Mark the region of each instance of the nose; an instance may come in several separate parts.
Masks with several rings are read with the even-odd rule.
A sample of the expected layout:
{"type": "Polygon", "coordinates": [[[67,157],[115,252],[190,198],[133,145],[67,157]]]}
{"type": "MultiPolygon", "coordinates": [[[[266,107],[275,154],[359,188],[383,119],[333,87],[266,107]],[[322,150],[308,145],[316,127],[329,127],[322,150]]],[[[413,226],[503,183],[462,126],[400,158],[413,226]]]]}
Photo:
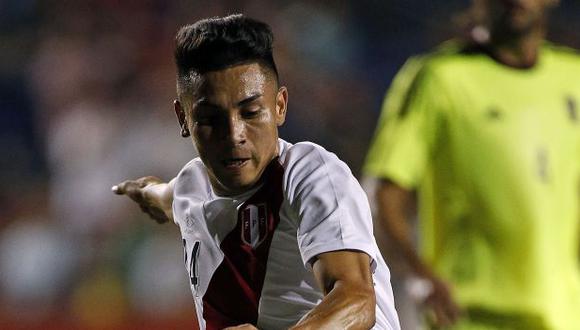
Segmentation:
{"type": "Polygon", "coordinates": [[[237,116],[230,116],[228,119],[228,124],[226,125],[225,140],[233,146],[237,146],[246,143],[246,131],[245,122],[237,116]]]}

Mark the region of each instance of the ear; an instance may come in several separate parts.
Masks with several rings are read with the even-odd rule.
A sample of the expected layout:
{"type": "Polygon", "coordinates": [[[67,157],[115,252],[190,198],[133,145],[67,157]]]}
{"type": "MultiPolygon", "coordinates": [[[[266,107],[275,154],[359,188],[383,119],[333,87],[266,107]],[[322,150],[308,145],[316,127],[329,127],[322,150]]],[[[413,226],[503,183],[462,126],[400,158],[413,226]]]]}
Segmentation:
{"type": "Polygon", "coordinates": [[[181,135],[182,137],[186,137],[190,136],[190,133],[187,124],[185,112],[180,103],[178,99],[174,100],[174,110],[176,114],[179,124],[181,128],[181,135]]]}
{"type": "Polygon", "coordinates": [[[276,122],[277,126],[281,126],[285,121],[286,114],[287,110],[288,98],[288,92],[286,87],[283,86],[279,88],[276,98],[276,122]]]}

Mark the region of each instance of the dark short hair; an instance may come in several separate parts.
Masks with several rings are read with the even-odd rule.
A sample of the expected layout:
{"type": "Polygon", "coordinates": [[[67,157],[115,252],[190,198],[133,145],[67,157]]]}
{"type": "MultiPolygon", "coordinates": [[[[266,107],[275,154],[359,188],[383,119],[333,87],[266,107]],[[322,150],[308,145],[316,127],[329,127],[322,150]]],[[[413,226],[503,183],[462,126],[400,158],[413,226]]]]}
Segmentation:
{"type": "Polygon", "coordinates": [[[174,54],[178,72],[178,81],[187,83],[192,72],[201,74],[211,71],[219,70],[242,63],[255,61],[269,68],[274,72],[276,79],[278,79],[278,74],[272,53],[273,34],[270,28],[266,23],[246,17],[240,14],[223,17],[219,17],[204,19],[192,24],[181,27],[177,33],[175,50],[174,54]]]}

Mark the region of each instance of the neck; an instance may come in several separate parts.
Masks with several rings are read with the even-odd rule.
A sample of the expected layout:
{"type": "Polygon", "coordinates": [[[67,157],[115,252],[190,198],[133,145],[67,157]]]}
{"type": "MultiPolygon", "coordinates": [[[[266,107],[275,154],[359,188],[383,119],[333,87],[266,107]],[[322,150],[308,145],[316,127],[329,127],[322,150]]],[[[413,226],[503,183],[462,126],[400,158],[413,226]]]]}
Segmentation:
{"type": "Polygon", "coordinates": [[[498,62],[507,66],[517,68],[531,68],[537,63],[539,50],[545,36],[545,31],[543,26],[539,26],[526,33],[521,35],[510,37],[492,36],[491,41],[488,47],[491,54],[498,62]]]}

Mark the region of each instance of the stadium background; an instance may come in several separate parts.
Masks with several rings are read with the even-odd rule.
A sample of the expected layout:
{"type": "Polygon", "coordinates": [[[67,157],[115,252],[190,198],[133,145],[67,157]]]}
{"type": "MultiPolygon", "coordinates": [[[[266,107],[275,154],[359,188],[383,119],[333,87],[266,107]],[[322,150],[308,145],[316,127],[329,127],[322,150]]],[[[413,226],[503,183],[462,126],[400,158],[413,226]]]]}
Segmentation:
{"type": "MultiPolygon", "coordinates": [[[[0,0],[0,183],[0,329],[64,329],[184,328],[193,326],[192,303],[182,262],[182,248],[177,229],[172,225],[158,226],[146,218],[128,200],[114,196],[109,188],[120,180],[153,174],[169,180],[194,154],[189,140],[181,139],[171,106],[174,95],[173,36],[178,26],[205,17],[240,12],[269,22],[275,34],[275,53],[283,82],[290,88],[290,115],[280,135],[292,142],[311,140],[338,154],[358,174],[380,110],[383,95],[396,71],[408,56],[421,52],[460,31],[453,25],[454,14],[468,6],[469,0],[247,1],[102,1],[0,0]]],[[[552,19],[551,39],[580,49],[580,2],[564,0],[552,19]]]]}

